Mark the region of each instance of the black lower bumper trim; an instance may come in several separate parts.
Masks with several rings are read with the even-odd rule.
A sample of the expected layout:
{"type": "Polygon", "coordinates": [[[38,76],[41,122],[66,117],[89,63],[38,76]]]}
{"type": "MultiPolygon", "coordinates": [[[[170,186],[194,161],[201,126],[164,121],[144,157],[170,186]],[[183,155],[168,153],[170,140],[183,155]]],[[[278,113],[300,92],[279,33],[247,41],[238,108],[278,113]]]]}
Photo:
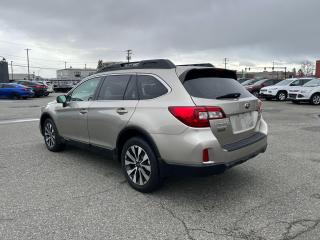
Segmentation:
{"type": "Polygon", "coordinates": [[[245,147],[255,143],[262,140],[267,137],[265,134],[260,133],[256,133],[250,137],[239,141],[234,143],[228,144],[222,146],[225,150],[230,151],[234,151],[245,147]]]}
{"type": "Polygon", "coordinates": [[[231,162],[223,163],[218,163],[213,165],[207,166],[193,167],[195,166],[188,166],[169,164],[165,163],[164,161],[160,159],[160,174],[162,177],[173,176],[177,176],[175,175],[182,176],[186,175],[191,176],[207,176],[211,175],[220,174],[233,167],[243,163],[252,158],[253,158],[259,154],[265,152],[267,147],[267,145],[261,149],[249,155],[231,162]]]}

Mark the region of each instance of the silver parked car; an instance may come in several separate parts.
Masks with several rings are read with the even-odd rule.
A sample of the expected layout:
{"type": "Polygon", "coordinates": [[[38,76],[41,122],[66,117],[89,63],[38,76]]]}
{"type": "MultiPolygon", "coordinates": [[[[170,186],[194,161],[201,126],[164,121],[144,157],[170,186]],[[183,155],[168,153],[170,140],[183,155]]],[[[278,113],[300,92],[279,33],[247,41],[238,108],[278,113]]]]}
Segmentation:
{"type": "Polygon", "coordinates": [[[119,64],[106,67],[96,74],[86,78],[82,81],[66,95],[58,96],[56,101],[50,103],[42,109],[40,128],[47,148],[51,151],[61,151],[67,142],[74,141],[90,146],[106,149],[115,158],[121,161],[124,174],[130,185],[135,189],[142,192],[149,192],[160,186],[164,177],[182,171],[204,174],[220,173],[229,168],[246,161],[265,151],[267,147],[267,125],[261,114],[261,101],[252,95],[240,84],[236,80],[236,72],[228,70],[215,68],[207,64],[183,65],[177,66],[168,60],[161,59],[119,64]]]}

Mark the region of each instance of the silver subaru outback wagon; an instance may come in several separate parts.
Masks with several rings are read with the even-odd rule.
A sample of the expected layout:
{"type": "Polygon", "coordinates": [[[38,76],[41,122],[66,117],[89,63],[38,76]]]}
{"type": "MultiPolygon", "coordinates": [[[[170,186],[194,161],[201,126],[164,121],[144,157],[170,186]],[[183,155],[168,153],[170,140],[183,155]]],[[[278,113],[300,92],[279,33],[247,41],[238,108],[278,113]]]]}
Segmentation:
{"type": "Polygon", "coordinates": [[[149,192],[159,187],[166,176],[180,172],[203,174],[220,173],[265,151],[267,147],[267,137],[268,127],[262,116],[262,109],[261,102],[236,81],[236,75],[234,71],[216,68],[209,64],[177,65],[168,60],[160,59],[128,63],[115,64],[102,69],[96,74],[86,78],[66,95],[57,96],[57,100],[43,107],[40,122],[40,127],[47,149],[54,152],[63,150],[66,143],[71,142],[77,142],[85,145],[104,149],[121,162],[123,171],[128,182],[135,189],[142,192],[149,192]]]}

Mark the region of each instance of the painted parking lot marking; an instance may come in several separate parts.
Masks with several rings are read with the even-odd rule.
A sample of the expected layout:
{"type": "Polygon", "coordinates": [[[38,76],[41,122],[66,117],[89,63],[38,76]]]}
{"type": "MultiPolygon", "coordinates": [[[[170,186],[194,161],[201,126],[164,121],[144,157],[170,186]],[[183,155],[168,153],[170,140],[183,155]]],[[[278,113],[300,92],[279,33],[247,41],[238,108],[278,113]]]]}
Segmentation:
{"type": "Polygon", "coordinates": [[[17,123],[32,122],[39,121],[39,119],[37,118],[28,118],[24,119],[20,119],[4,120],[0,120],[0,125],[3,124],[8,124],[17,123]]]}

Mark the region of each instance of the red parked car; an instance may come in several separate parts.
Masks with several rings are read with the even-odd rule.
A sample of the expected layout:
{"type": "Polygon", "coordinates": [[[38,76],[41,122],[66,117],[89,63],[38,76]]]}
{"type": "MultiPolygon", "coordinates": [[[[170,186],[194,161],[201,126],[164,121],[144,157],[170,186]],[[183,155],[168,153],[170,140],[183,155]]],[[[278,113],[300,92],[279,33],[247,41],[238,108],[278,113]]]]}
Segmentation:
{"type": "Polygon", "coordinates": [[[46,96],[48,95],[48,87],[40,83],[34,81],[22,80],[21,81],[17,81],[17,83],[31,88],[33,89],[34,95],[35,97],[46,96]]]}
{"type": "Polygon", "coordinates": [[[283,80],[275,79],[262,79],[258,81],[251,85],[249,85],[245,86],[246,89],[255,96],[258,97],[259,97],[259,95],[260,89],[264,87],[273,85],[283,80]]]}

